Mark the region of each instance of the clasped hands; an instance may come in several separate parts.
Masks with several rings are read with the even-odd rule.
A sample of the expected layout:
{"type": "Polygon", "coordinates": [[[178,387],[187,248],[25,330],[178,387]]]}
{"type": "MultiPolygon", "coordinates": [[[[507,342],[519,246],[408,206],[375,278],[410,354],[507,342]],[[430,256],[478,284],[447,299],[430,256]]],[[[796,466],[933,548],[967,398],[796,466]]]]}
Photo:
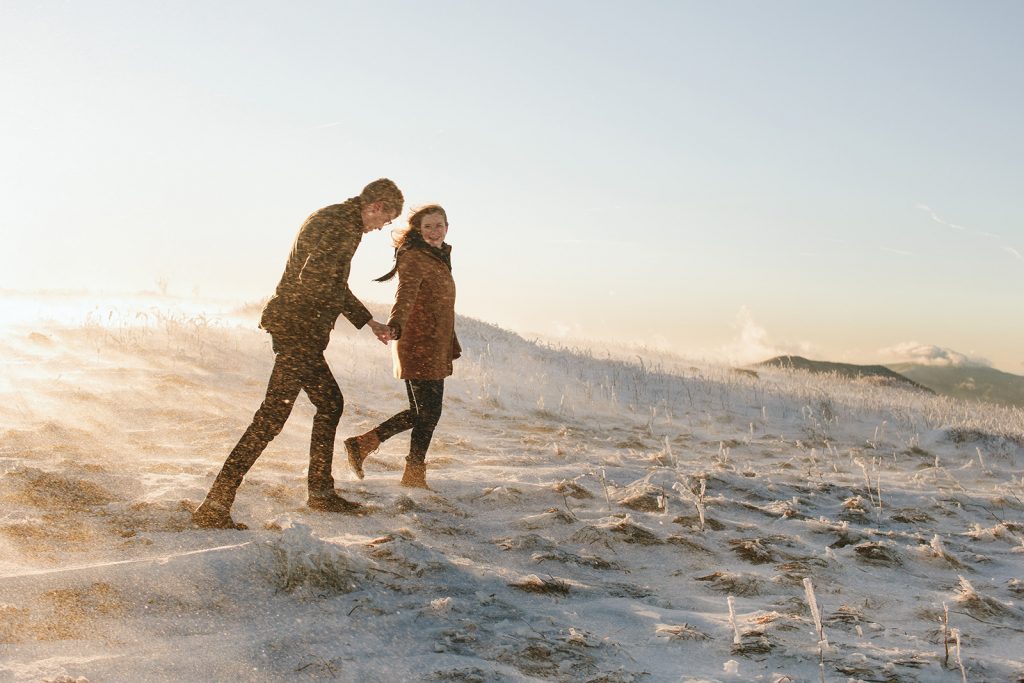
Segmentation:
{"type": "Polygon", "coordinates": [[[397,339],[394,332],[390,326],[378,322],[374,320],[370,320],[368,324],[371,330],[381,343],[386,344],[390,341],[397,339]]]}

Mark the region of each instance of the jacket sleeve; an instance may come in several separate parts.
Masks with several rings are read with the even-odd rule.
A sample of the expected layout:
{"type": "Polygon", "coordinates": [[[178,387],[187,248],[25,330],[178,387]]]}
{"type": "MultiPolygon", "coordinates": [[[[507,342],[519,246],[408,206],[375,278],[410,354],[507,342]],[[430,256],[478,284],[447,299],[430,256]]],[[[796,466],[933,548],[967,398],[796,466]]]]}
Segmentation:
{"type": "Polygon", "coordinates": [[[452,347],[452,359],[454,360],[460,358],[462,353],[462,349],[458,339],[457,334],[453,332],[452,347]]]}
{"type": "Polygon", "coordinates": [[[299,274],[299,285],[315,308],[336,317],[340,312],[357,328],[362,328],[373,316],[351,291],[347,281],[351,261],[362,237],[345,226],[331,225],[322,231],[322,237],[311,250],[299,274]]]}
{"type": "Polygon", "coordinates": [[[419,255],[414,250],[398,255],[398,275],[399,281],[395,301],[389,318],[388,325],[394,328],[399,339],[401,336],[403,328],[414,305],[425,274],[424,265],[419,255]]]}

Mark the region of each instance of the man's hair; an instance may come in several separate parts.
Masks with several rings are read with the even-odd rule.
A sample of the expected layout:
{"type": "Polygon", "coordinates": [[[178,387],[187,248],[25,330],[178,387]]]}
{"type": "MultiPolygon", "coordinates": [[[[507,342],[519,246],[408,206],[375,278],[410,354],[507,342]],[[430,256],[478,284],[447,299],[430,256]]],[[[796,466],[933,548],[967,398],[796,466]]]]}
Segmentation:
{"type": "Polygon", "coordinates": [[[368,204],[380,201],[383,201],[391,207],[396,214],[400,214],[402,210],[404,202],[404,198],[402,193],[395,183],[391,180],[386,178],[380,178],[366,185],[362,191],[360,197],[364,204],[368,204]]]}

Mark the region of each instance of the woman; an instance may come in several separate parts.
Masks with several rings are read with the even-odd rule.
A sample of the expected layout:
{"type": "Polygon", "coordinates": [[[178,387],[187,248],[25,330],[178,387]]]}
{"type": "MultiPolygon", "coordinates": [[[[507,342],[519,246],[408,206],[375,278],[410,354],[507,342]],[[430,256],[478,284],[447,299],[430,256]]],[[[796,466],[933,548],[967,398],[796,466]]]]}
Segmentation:
{"type": "Polygon", "coordinates": [[[403,431],[412,430],[410,448],[401,484],[408,487],[427,488],[425,476],[425,457],[436,425],[441,414],[445,378],[453,373],[452,361],[462,354],[454,329],[455,284],[451,273],[450,246],[444,242],[448,229],[447,214],[440,205],[433,204],[416,209],[410,216],[407,227],[395,235],[395,267],[376,281],[388,281],[397,274],[399,279],[395,301],[388,323],[394,342],[393,355],[395,377],[405,380],[410,407],[386,420],[367,433],[344,440],[349,462],[359,479],[363,479],[362,463],[382,442],[403,431]]]}

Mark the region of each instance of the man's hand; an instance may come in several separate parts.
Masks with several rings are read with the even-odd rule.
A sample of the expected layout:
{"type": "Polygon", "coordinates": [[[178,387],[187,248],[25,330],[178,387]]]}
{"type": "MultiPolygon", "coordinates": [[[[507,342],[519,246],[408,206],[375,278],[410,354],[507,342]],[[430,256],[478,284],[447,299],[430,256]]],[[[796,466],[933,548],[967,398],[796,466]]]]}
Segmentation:
{"type": "Polygon", "coordinates": [[[368,324],[371,330],[374,334],[382,343],[387,344],[387,342],[392,340],[392,336],[390,328],[386,325],[373,320],[369,320],[368,324]]]}

